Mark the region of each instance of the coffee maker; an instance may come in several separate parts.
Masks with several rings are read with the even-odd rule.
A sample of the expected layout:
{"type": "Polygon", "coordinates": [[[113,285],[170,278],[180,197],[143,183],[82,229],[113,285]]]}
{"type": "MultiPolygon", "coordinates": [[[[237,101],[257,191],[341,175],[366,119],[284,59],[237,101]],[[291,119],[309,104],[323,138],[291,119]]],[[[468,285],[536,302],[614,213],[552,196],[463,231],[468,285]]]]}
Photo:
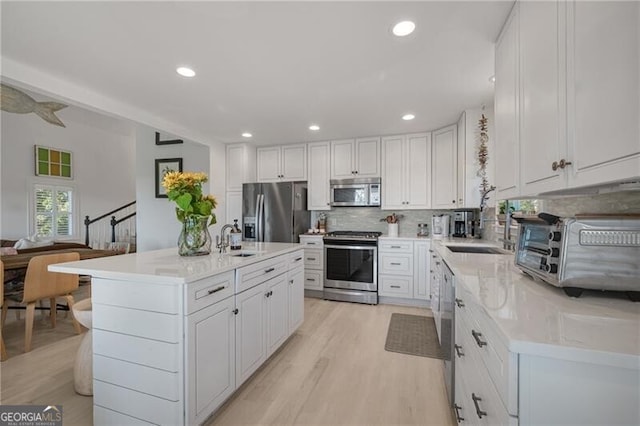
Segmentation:
{"type": "Polygon", "coordinates": [[[453,215],[453,219],[454,223],[452,236],[465,238],[466,237],[475,237],[475,210],[455,210],[453,215]]]}

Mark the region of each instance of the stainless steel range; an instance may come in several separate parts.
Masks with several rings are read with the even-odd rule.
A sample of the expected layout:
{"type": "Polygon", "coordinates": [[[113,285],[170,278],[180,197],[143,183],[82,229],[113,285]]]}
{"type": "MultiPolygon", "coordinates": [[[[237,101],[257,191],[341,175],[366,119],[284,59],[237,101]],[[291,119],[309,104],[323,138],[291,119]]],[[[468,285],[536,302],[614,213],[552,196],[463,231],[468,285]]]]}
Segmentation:
{"type": "Polygon", "coordinates": [[[324,244],[325,277],[324,286],[324,298],[330,300],[345,301],[370,304],[378,304],[377,285],[377,241],[381,233],[377,232],[335,231],[324,236],[324,244]]]}

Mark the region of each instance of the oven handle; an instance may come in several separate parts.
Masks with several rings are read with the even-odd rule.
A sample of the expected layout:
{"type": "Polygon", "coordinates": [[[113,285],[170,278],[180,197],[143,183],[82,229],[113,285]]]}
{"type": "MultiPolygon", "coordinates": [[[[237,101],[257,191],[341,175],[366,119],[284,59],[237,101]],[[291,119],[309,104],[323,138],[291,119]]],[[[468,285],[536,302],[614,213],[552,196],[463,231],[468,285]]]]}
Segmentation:
{"type": "Polygon", "coordinates": [[[366,250],[377,250],[376,246],[355,246],[348,245],[350,246],[344,245],[329,245],[325,244],[324,247],[326,249],[345,249],[366,250]]]}

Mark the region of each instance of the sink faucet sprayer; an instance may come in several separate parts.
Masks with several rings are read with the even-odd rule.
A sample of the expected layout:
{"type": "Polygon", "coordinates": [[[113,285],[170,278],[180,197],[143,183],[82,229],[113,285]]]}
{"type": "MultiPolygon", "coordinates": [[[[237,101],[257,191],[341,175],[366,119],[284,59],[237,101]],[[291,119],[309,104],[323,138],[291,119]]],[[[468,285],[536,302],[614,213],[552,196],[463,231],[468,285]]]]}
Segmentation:
{"type": "Polygon", "coordinates": [[[220,235],[216,237],[216,248],[220,249],[219,250],[219,253],[224,253],[226,252],[226,248],[229,247],[230,243],[230,238],[228,234],[227,234],[225,238],[225,230],[229,229],[229,230],[233,229],[233,225],[227,224],[226,224],[221,228],[220,235]]]}

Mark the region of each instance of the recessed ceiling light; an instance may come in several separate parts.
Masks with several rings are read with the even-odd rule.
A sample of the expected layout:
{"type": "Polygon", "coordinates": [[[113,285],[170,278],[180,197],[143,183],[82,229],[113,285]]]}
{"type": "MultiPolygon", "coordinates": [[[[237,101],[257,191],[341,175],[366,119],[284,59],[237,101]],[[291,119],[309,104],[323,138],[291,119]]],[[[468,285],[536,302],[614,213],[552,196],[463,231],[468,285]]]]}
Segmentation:
{"type": "Polygon", "coordinates": [[[496,80],[495,75],[491,75],[493,76],[489,77],[489,81],[492,83],[495,83],[496,80]]]}
{"type": "Polygon", "coordinates": [[[406,121],[412,120],[416,117],[415,116],[414,114],[406,114],[402,116],[402,119],[406,121]]]}
{"type": "Polygon", "coordinates": [[[315,125],[311,125],[310,124],[309,129],[313,131],[317,131],[321,128],[319,126],[314,124],[315,125]]]}
{"type": "Polygon", "coordinates": [[[395,36],[402,37],[407,36],[413,32],[415,28],[415,23],[411,21],[402,21],[396,24],[395,24],[392,31],[395,36]]]}
{"type": "Polygon", "coordinates": [[[244,132],[243,134],[242,132],[242,137],[247,138],[251,138],[252,136],[252,134],[248,132],[244,132]]]}
{"type": "Polygon", "coordinates": [[[194,77],[195,75],[195,71],[190,68],[186,67],[178,67],[176,70],[177,73],[185,77],[194,77]]]}

